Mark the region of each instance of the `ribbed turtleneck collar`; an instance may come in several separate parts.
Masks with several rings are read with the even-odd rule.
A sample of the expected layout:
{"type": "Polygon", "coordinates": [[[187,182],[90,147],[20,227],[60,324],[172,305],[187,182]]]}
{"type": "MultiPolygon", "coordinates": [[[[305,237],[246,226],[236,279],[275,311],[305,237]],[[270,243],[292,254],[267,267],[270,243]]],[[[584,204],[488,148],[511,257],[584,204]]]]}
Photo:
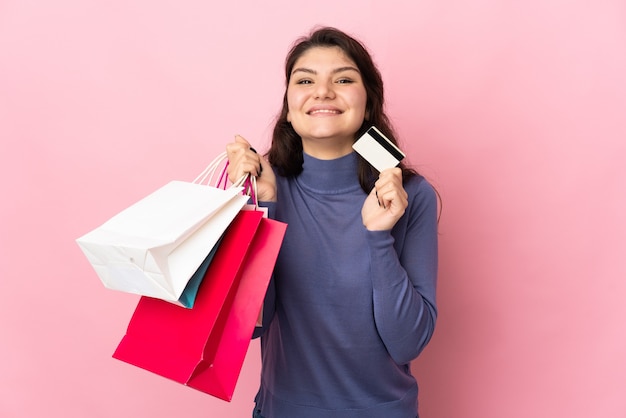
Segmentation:
{"type": "Polygon", "coordinates": [[[297,178],[298,183],[307,188],[318,193],[333,194],[342,193],[360,188],[357,171],[358,165],[357,153],[353,152],[345,156],[336,159],[328,160],[321,160],[304,153],[303,156],[303,171],[297,178]]]}

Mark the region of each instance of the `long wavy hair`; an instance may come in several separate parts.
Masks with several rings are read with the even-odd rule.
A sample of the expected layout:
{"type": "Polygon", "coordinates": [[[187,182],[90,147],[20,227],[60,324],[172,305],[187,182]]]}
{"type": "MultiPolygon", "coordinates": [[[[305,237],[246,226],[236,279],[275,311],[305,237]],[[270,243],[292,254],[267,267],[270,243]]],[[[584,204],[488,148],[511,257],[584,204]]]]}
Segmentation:
{"type": "MultiPolygon", "coordinates": [[[[277,118],[273,131],[272,143],[267,154],[269,162],[275,167],[278,174],[285,177],[296,176],[301,173],[303,166],[303,150],[301,137],[296,133],[291,124],[287,120],[288,107],[287,92],[293,68],[297,60],[311,48],[320,47],[338,47],[355,63],[361,74],[367,95],[366,108],[367,119],[363,123],[355,135],[355,140],[365,133],[371,126],[375,126],[397,146],[397,141],[395,132],[392,125],[384,111],[384,94],[383,81],[380,73],[366,48],[357,40],[336,28],[328,27],[315,29],[309,36],[298,39],[289,52],[285,61],[285,70],[286,84],[282,108],[277,118]]],[[[360,184],[365,193],[369,193],[380,173],[359,155],[358,174],[360,184]]],[[[416,174],[415,170],[407,167],[401,163],[404,179],[416,174]]]]}

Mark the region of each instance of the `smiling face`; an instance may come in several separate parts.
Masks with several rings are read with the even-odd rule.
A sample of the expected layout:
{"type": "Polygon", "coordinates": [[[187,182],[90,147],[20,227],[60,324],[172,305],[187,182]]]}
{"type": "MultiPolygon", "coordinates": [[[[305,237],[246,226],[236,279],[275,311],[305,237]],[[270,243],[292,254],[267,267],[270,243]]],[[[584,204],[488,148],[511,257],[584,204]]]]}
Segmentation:
{"type": "Polygon", "coordinates": [[[287,119],[301,138],[304,152],[317,158],[324,159],[338,158],[351,152],[356,133],[362,124],[366,113],[367,94],[359,70],[354,62],[338,47],[313,47],[298,58],[293,67],[287,89],[287,98],[288,108],[287,119]]]}

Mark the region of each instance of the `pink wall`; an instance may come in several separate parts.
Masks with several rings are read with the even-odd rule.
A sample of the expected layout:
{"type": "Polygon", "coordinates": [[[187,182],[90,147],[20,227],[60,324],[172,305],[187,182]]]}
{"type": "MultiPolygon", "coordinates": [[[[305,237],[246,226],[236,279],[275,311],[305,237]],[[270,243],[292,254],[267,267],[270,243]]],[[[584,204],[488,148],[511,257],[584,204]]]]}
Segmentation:
{"type": "Polygon", "coordinates": [[[203,1],[0,1],[0,188],[3,198],[0,208],[0,417],[247,417],[258,380],[258,342],[254,341],[231,405],[110,358],[138,299],[104,289],[73,240],[169,179],[192,179],[236,132],[263,148],[282,95],[282,61],[291,41],[317,23],[336,25],[360,36],[371,48],[386,78],[389,106],[411,160],[439,188],[444,204],[441,231],[440,320],[434,340],[414,366],[421,382],[421,411],[423,418],[626,417],[626,303],[626,192],[626,53],[626,8],[622,0],[585,2],[559,0],[447,2],[320,1],[304,5],[292,1],[224,2],[218,7],[203,1]]]}

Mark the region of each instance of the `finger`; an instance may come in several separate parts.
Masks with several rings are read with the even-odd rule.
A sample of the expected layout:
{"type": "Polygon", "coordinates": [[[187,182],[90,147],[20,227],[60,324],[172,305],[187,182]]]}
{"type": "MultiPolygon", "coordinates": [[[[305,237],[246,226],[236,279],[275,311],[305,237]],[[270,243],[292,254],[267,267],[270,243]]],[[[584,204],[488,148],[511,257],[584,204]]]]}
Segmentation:
{"type": "Polygon", "coordinates": [[[392,207],[400,209],[400,210],[407,205],[408,199],[408,195],[402,186],[401,181],[396,181],[395,179],[388,181],[383,179],[376,182],[376,195],[379,202],[380,206],[386,209],[392,207]]]}
{"type": "Polygon", "coordinates": [[[383,179],[379,179],[375,184],[375,192],[376,198],[378,202],[378,206],[386,209],[389,199],[388,194],[391,189],[388,181],[383,179]]]}
{"type": "Polygon", "coordinates": [[[226,149],[229,162],[228,172],[231,179],[237,180],[247,173],[259,177],[262,171],[261,158],[254,148],[250,146],[250,143],[240,135],[235,135],[235,141],[227,144],[226,149]]]}
{"type": "Polygon", "coordinates": [[[228,177],[231,182],[235,182],[242,178],[244,174],[251,172],[256,170],[256,166],[253,161],[252,163],[246,155],[246,150],[241,150],[235,149],[233,152],[232,148],[228,153],[228,164],[226,168],[227,169],[228,177]]]}
{"type": "Polygon", "coordinates": [[[383,209],[387,209],[392,202],[391,192],[383,192],[382,190],[378,193],[379,207],[380,205],[383,209]]]}
{"type": "Polygon", "coordinates": [[[375,186],[379,192],[379,194],[381,190],[387,190],[391,188],[402,188],[402,179],[401,170],[396,168],[392,168],[384,171],[379,175],[379,177],[375,183],[375,186]]]}
{"type": "Polygon", "coordinates": [[[249,142],[243,137],[240,135],[235,135],[235,142],[238,143],[245,145],[249,148],[250,146],[249,142]]]}
{"type": "Polygon", "coordinates": [[[242,159],[242,162],[241,166],[244,172],[256,177],[260,177],[262,170],[262,158],[257,154],[252,151],[247,151],[242,159]]]}
{"type": "Polygon", "coordinates": [[[229,159],[230,160],[234,159],[235,156],[245,153],[246,150],[250,149],[250,145],[249,142],[239,135],[235,135],[235,141],[227,144],[226,149],[229,159]]]}
{"type": "Polygon", "coordinates": [[[403,188],[399,188],[394,190],[393,194],[389,203],[393,210],[399,213],[403,213],[408,206],[408,195],[403,188]]]}

